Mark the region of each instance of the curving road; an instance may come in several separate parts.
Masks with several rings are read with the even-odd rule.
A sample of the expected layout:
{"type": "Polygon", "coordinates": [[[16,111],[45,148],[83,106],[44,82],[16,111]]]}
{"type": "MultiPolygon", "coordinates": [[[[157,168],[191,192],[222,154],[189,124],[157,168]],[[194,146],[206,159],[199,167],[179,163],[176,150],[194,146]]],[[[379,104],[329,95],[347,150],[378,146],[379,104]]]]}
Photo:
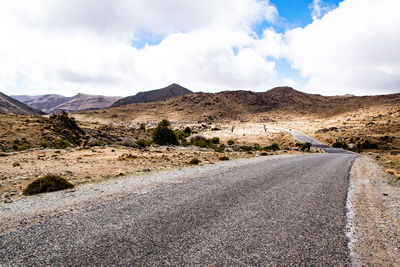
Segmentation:
{"type": "MultiPolygon", "coordinates": [[[[212,171],[194,179],[189,179],[179,184],[162,186],[151,190],[146,194],[125,195],[96,205],[9,233],[0,235],[0,265],[63,265],[67,266],[86,265],[129,265],[150,266],[223,265],[246,266],[285,265],[312,265],[347,266],[351,265],[345,232],[345,205],[347,194],[349,170],[355,155],[343,153],[309,154],[289,157],[255,158],[229,168],[216,164],[212,171]]],[[[169,173],[165,171],[166,180],[169,173]]],[[[193,168],[194,174],[198,168],[193,168]]]]}

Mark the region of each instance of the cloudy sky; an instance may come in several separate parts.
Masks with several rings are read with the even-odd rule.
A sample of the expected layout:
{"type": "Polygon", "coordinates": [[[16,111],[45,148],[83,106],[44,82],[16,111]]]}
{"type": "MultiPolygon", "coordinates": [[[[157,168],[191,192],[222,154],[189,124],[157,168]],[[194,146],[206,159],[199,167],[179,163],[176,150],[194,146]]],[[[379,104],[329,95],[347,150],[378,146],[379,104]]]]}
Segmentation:
{"type": "Polygon", "coordinates": [[[70,96],[80,92],[91,94],[118,95],[124,96],[134,94],[139,91],[160,88],[175,82],[195,91],[213,92],[240,89],[264,91],[276,86],[287,85],[302,91],[327,95],[347,94],[366,95],[400,92],[400,0],[187,0],[0,0],[0,90],[7,94],[40,94],[57,93],[70,96]]]}

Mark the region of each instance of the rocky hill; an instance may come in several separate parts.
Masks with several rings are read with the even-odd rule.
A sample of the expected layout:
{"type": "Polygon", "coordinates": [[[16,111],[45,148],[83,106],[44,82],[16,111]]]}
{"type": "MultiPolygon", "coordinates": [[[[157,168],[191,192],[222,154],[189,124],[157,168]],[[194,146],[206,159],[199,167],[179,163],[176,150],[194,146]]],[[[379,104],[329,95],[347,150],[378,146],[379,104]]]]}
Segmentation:
{"type": "Polygon", "coordinates": [[[163,101],[170,98],[189,94],[193,93],[193,92],[179,85],[174,83],[164,88],[143,92],[139,92],[138,94],[131,96],[126,97],[119,100],[115,102],[112,106],[115,107],[122,106],[135,103],[145,103],[152,102],[163,101]]]}
{"type": "Polygon", "coordinates": [[[7,114],[15,114],[36,115],[41,115],[46,114],[41,111],[33,108],[23,103],[0,92],[0,113],[7,114]]]}
{"type": "Polygon", "coordinates": [[[14,98],[36,109],[42,110],[43,112],[50,113],[60,113],[61,111],[65,111],[72,112],[70,111],[89,110],[100,109],[108,107],[116,101],[122,98],[120,97],[111,97],[96,95],[89,95],[80,93],[75,96],[71,97],[67,97],[60,95],[53,94],[33,96],[21,95],[11,96],[14,98]]]}
{"type": "Polygon", "coordinates": [[[208,119],[219,120],[238,120],[252,118],[270,117],[277,114],[310,115],[321,117],[327,117],[359,109],[382,105],[400,105],[400,93],[396,94],[375,96],[364,96],[360,97],[354,96],[324,96],[304,93],[289,87],[277,87],[265,92],[237,91],[225,91],[217,93],[195,93],[171,98],[164,101],[148,103],[141,103],[133,105],[127,105],[123,107],[112,107],[100,112],[85,112],[86,116],[99,117],[103,119],[122,120],[130,120],[134,119],[141,120],[155,121],[161,118],[167,118],[177,121],[203,121],[208,119]]]}

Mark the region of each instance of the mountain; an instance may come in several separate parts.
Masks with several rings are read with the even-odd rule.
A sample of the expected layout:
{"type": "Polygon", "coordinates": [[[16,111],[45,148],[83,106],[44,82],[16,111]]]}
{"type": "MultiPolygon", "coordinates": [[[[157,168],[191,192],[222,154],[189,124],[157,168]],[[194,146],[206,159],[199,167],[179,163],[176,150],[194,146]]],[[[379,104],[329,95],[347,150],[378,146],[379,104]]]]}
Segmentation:
{"type": "Polygon", "coordinates": [[[89,95],[80,93],[70,98],[66,101],[52,108],[52,112],[58,113],[62,111],[66,111],[71,112],[83,110],[91,110],[102,109],[111,106],[115,102],[121,99],[121,97],[110,97],[98,95],[89,95]]]}
{"type": "Polygon", "coordinates": [[[53,110],[53,108],[69,100],[71,98],[60,95],[54,94],[49,94],[45,95],[39,95],[35,96],[23,95],[16,95],[10,96],[34,108],[42,111],[47,113],[51,113],[53,110]]]}
{"type": "Polygon", "coordinates": [[[98,95],[89,95],[80,93],[75,96],[71,97],[66,97],[61,95],[53,94],[33,96],[22,95],[18,95],[12,96],[14,98],[36,109],[42,110],[43,112],[50,113],[58,113],[64,110],[69,112],[81,110],[87,110],[100,109],[108,107],[116,101],[122,98],[120,97],[109,97],[98,95]]]}
{"type": "Polygon", "coordinates": [[[126,105],[136,103],[144,103],[162,101],[168,99],[172,97],[181,96],[183,95],[192,94],[193,92],[179,85],[174,83],[164,88],[144,92],[140,92],[133,96],[129,96],[121,99],[115,102],[112,106],[114,107],[126,105]]]}
{"type": "Polygon", "coordinates": [[[45,113],[39,110],[33,108],[19,101],[4,94],[0,92],[0,113],[9,114],[16,114],[37,115],[41,115],[45,114],[45,113]]]}
{"type": "Polygon", "coordinates": [[[256,118],[260,119],[283,114],[296,116],[309,115],[320,117],[327,117],[364,108],[387,105],[400,106],[400,93],[388,95],[368,96],[356,97],[358,96],[324,96],[304,93],[289,87],[277,87],[265,92],[239,91],[225,91],[217,93],[195,93],[171,98],[162,102],[140,103],[133,105],[127,105],[123,107],[113,107],[106,109],[101,112],[85,112],[86,116],[100,117],[103,119],[113,119],[117,118],[129,121],[142,119],[146,121],[156,121],[162,118],[167,118],[174,121],[204,121],[217,119],[230,120],[239,120],[252,118],[256,118]]]}

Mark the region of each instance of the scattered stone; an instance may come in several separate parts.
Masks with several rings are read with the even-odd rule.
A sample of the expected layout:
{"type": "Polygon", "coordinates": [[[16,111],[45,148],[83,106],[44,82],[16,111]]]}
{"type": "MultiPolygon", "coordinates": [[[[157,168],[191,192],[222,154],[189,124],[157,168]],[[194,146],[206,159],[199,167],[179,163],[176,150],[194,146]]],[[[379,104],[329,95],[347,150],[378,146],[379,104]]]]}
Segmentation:
{"type": "Polygon", "coordinates": [[[9,198],[5,198],[4,203],[12,203],[13,201],[13,200],[9,198]]]}
{"type": "Polygon", "coordinates": [[[383,196],[388,196],[388,193],[383,193],[383,196]]]}
{"type": "Polygon", "coordinates": [[[19,164],[21,163],[15,162],[13,163],[13,167],[17,167],[21,165],[19,164]]]}

